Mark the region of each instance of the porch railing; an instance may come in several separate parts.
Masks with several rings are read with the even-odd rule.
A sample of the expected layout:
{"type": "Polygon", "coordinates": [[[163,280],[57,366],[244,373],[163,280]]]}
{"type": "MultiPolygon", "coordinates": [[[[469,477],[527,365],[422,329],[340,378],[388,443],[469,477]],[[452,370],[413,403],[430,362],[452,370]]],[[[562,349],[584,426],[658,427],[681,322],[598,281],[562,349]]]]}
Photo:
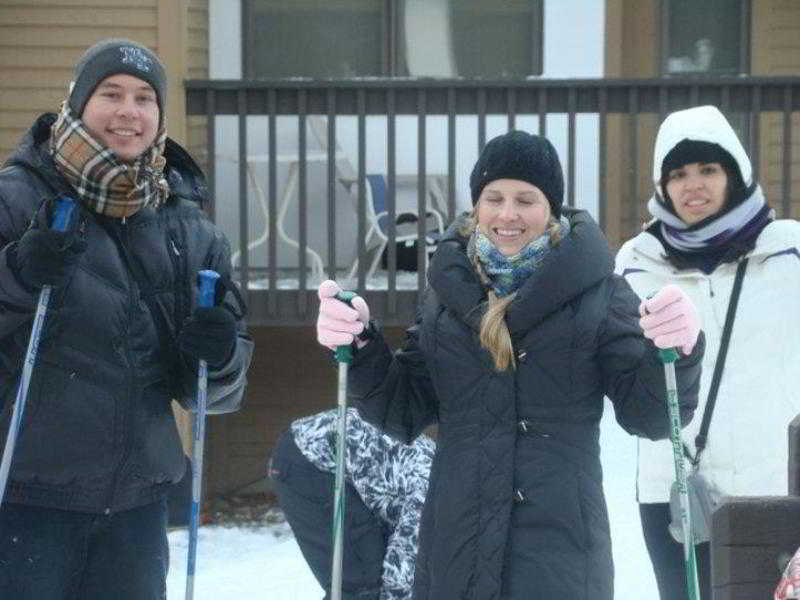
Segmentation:
{"type": "MultiPolygon", "coordinates": [[[[410,321],[425,281],[426,243],[416,245],[418,271],[409,290],[398,284],[396,206],[398,171],[397,146],[411,119],[416,141],[417,214],[424,216],[430,207],[429,147],[432,117],[439,119],[436,130],[445,154],[441,176],[445,182],[441,209],[449,223],[464,205],[464,198],[457,198],[457,189],[467,183],[457,180],[457,153],[466,142],[477,155],[500,118],[506,128],[521,127],[562,139],[559,147],[564,169],[567,206],[590,206],[613,247],[637,232],[645,217],[644,202],[651,193],[652,147],[657,125],[671,110],[712,103],[730,116],[749,152],[758,179],[780,217],[800,214],[798,187],[798,137],[800,126],[800,77],[688,78],[617,80],[610,79],[491,81],[374,79],[323,81],[289,80],[271,81],[187,80],[186,101],[190,122],[204,119],[205,139],[196,144],[212,190],[218,190],[211,212],[219,219],[223,210],[237,213],[236,247],[238,276],[249,297],[254,324],[307,324],[314,318],[312,307],[318,276],[341,277],[342,256],[336,228],[341,228],[341,177],[337,165],[341,152],[336,140],[342,117],[354,119],[356,136],[350,187],[356,207],[350,223],[358,264],[353,287],[366,294],[384,322],[400,325],[410,321]],[[386,187],[387,231],[385,289],[371,291],[368,270],[367,161],[376,143],[367,139],[367,119],[381,118],[386,187]],[[287,272],[274,259],[281,232],[278,174],[282,151],[276,135],[278,120],[287,116],[297,120],[293,201],[297,210],[296,256],[287,272]],[[234,118],[237,142],[232,158],[238,184],[238,203],[221,206],[218,174],[222,158],[218,141],[220,117],[234,118]],[[325,164],[321,196],[313,201],[324,208],[325,247],[310,248],[308,231],[309,215],[319,216],[317,208],[310,208],[309,171],[312,159],[325,164]],[[262,193],[266,218],[262,254],[253,254],[250,215],[254,183],[262,193]],[[309,149],[308,120],[323,123],[324,149],[309,149]],[[597,191],[584,198],[576,184],[589,163],[597,191]],[[577,144],[578,120],[589,117],[593,140],[577,144]],[[253,144],[266,148],[261,155],[263,174],[253,172],[253,144]],[[288,271],[296,280],[287,290],[279,284],[288,271]],[[252,117],[260,117],[266,126],[253,132],[252,117]]],[[[424,218],[417,219],[417,237],[425,240],[428,224],[424,218]]]]}

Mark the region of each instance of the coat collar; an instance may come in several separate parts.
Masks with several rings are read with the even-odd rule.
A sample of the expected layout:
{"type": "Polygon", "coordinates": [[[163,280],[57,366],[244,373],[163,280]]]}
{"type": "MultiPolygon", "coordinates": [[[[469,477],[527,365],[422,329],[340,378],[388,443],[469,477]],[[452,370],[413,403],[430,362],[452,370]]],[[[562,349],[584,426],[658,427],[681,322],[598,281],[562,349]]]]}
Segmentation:
{"type": "MultiPolygon", "coordinates": [[[[774,254],[784,252],[791,248],[797,248],[799,231],[800,228],[796,222],[791,220],[775,220],[767,224],[757,238],[755,246],[746,256],[762,260],[774,254]]],[[[653,262],[666,263],[664,257],[666,252],[661,242],[653,235],[645,230],[630,241],[633,251],[642,255],[653,262]]]]}
{"type": "MultiPolygon", "coordinates": [[[[563,214],[570,220],[571,230],[568,236],[552,249],[539,267],[523,285],[508,309],[506,318],[512,337],[520,336],[566,303],[609,276],[613,270],[613,261],[604,235],[588,213],[580,210],[564,209],[563,214]]],[[[467,239],[459,231],[464,221],[462,216],[449,228],[434,256],[429,273],[429,281],[441,303],[457,314],[475,330],[479,329],[480,320],[485,310],[486,292],[466,254],[467,239]]]]}
{"type": "Polygon", "coordinates": [[[485,311],[486,291],[466,253],[468,238],[460,233],[469,215],[465,213],[456,219],[446,231],[432,258],[428,273],[428,280],[438,299],[442,304],[455,313],[475,331],[479,330],[481,318],[485,311]]]}
{"type": "Polygon", "coordinates": [[[608,277],[613,271],[613,261],[605,236],[591,217],[586,211],[565,210],[564,214],[570,220],[571,230],[569,235],[554,247],[537,270],[523,286],[507,312],[507,323],[513,336],[525,332],[565,304],[608,277]]]}

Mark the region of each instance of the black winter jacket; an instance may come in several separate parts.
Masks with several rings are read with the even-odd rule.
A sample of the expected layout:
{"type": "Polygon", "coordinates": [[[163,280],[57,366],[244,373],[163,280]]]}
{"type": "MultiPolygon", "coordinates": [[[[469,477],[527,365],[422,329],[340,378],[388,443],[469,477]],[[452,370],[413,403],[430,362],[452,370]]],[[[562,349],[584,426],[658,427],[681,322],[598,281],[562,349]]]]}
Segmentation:
{"type": "MultiPolygon", "coordinates": [[[[116,512],[154,501],[184,474],[184,457],[171,405],[172,398],[191,409],[195,401],[196,365],[182,357],[174,344],[180,326],[193,309],[196,271],[210,268],[229,276],[230,251],[228,243],[199,207],[208,194],[201,171],[184,150],[169,139],[165,153],[171,196],[159,210],[147,208],[124,220],[103,217],[80,206],[80,228],[88,246],[67,286],[53,290],[30,385],[22,427],[17,442],[6,499],[12,502],[85,512],[116,512]]],[[[47,149],[54,114],[41,115],[0,173],[0,440],[5,438],[39,293],[23,285],[9,264],[10,251],[28,227],[47,227],[53,200],[63,193],[77,199],[76,193],[57,170],[47,149]]],[[[253,345],[240,318],[240,334],[233,357],[223,367],[208,374],[208,412],[236,411],[243,397],[253,345]]]]}
{"type": "MultiPolygon", "coordinates": [[[[632,434],[654,438],[669,436],[663,368],[654,346],[642,336],[638,321],[639,301],[626,282],[613,274],[613,261],[602,232],[585,212],[565,210],[573,229],[548,255],[510,304],[506,318],[515,349],[517,368],[497,373],[488,352],[479,345],[478,332],[487,297],[466,255],[466,240],[452,226],[433,258],[424,306],[402,349],[393,357],[380,337],[358,351],[350,374],[351,397],[367,420],[408,441],[434,420],[439,422],[437,449],[421,526],[415,588],[415,600],[524,600],[612,600],[613,568],[599,454],[599,426],[605,394],[612,400],[618,422],[632,434]]],[[[696,403],[704,343],[702,336],[691,355],[676,362],[683,421],[691,419],[696,403]]]]}

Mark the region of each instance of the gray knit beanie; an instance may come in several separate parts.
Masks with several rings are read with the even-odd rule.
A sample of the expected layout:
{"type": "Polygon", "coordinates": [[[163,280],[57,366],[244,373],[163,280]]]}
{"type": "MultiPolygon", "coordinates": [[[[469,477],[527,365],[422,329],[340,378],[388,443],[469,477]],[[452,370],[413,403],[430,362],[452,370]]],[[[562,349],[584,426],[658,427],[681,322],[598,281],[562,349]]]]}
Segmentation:
{"type": "Polygon", "coordinates": [[[544,137],[517,130],[513,130],[494,138],[486,144],[477,161],[470,176],[470,186],[473,205],[475,205],[484,187],[492,181],[499,179],[515,179],[530,183],[540,189],[548,199],[552,213],[556,218],[560,217],[564,191],[563,174],[557,152],[551,143],[544,137]]]}
{"type": "Polygon", "coordinates": [[[115,38],[100,41],[88,49],[76,64],[69,97],[69,106],[75,116],[80,118],[87,102],[98,85],[107,77],[121,73],[136,77],[150,84],[156,93],[158,105],[162,121],[167,89],[166,73],[163,65],[157,56],[151,50],[136,42],[127,39],[115,38]]]}

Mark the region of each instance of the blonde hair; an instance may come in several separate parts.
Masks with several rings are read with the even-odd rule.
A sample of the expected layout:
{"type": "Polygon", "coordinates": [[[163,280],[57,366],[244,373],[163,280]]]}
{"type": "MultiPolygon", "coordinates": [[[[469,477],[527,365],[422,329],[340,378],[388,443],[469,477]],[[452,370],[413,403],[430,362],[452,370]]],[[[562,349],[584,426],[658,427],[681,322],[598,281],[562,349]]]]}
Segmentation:
{"type": "MultiPolygon", "coordinates": [[[[491,281],[476,255],[471,261],[481,281],[488,289],[488,296],[487,309],[481,320],[479,336],[481,346],[491,354],[494,365],[496,371],[501,372],[511,368],[516,368],[516,364],[511,336],[505,321],[505,316],[507,308],[516,296],[516,292],[503,297],[498,297],[491,286],[491,281]]],[[[558,219],[551,215],[547,230],[550,235],[550,246],[554,248],[561,240],[561,227],[558,219]]],[[[466,220],[460,231],[464,236],[469,237],[474,233],[477,222],[476,212],[474,211],[466,220]]]]}

